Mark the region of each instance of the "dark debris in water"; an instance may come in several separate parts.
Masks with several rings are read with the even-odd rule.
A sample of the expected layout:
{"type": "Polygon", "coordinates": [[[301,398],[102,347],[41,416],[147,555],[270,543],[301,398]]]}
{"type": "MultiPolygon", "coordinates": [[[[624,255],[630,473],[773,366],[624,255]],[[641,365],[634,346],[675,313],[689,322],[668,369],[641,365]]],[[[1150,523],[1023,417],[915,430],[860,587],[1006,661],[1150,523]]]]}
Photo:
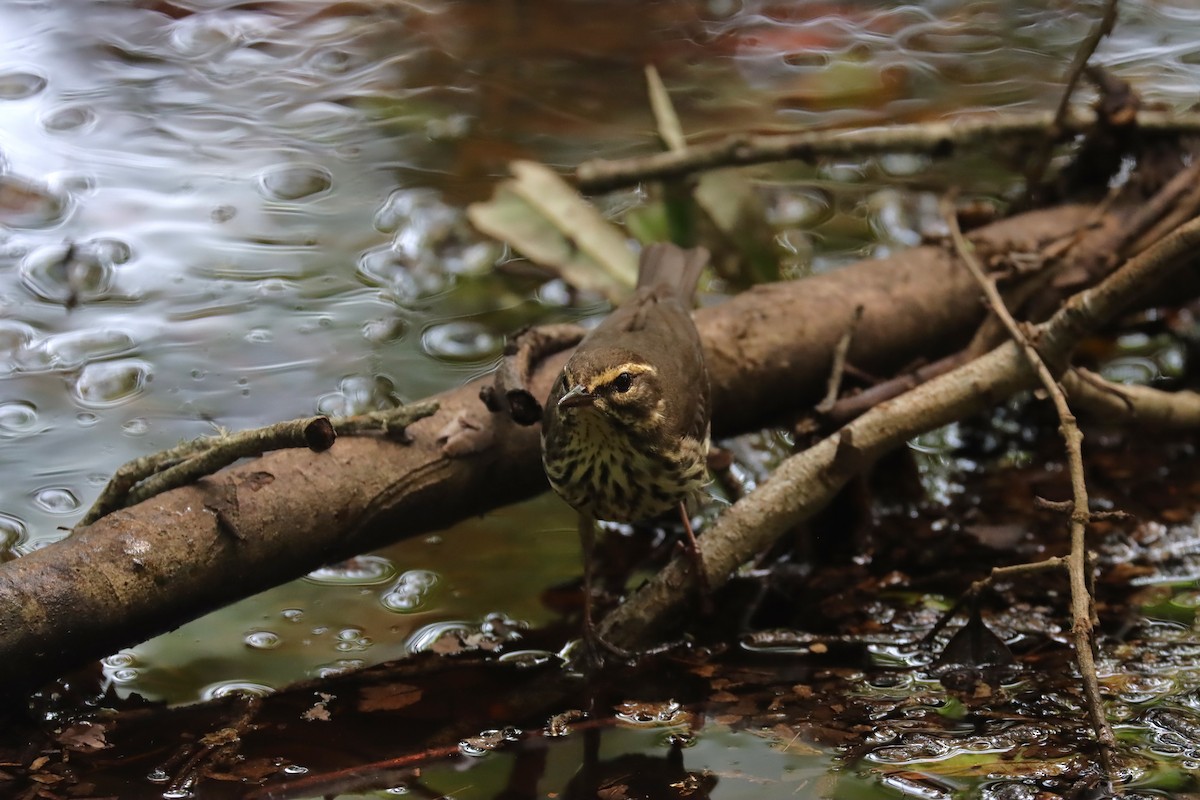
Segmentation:
{"type": "MultiPolygon", "coordinates": [[[[559,790],[572,797],[704,797],[745,776],[691,765],[693,747],[711,737],[743,734],[787,758],[837,760],[842,768],[827,774],[835,796],[857,780],[885,793],[947,799],[969,790],[990,798],[1081,797],[1103,790],[1068,641],[1066,581],[1052,574],[1000,583],[926,645],[923,641],[966,588],[994,566],[1065,552],[1067,527],[1061,514],[1034,507],[1033,496],[1061,499],[1069,494],[1052,426],[1032,438],[990,419],[963,434],[957,452],[962,490],[945,500],[904,501],[867,481],[839,508],[810,523],[782,550],[721,590],[717,614],[689,631],[693,646],[609,668],[587,681],[553,655],[571,633],[579,609],[570,586],[546,599],[564,614],[565,626],[526,631],[492,649],[437,648],[408,659],[297,686],[255,700],[234,696],[172,710],[88,692],[94,681],[82,675],[9,715],[0,733],[0,793],[16,796],[162,796],[164,791],[193,791],[207,797],[297,797],[398,787],[419,790],[421,769],[468,768],[476,759],[511,758],[514,764],[510,797],[533,797],[555,759],[575,758],[582,737],[586,761],[559,790]],[[623,729],[662,731],[653,749],[611,755],[623,729]],[[856,548],[814,546],[814,540],[848,538],[840,525],[857,531],[856,548]],[[1028,458],[1008,457],[1018,444],[1028,458]]],[[[1133,440],[1089,431],[1090,477],[1097,506],[1132,510],[1138,519],[1098,522],[1092,542],[1099,554],[1100,680],[1119,739],[1123,777],[1137,790],[1183,792],[1200,790],[1200,635],[1195,634],[1197,525],[1194,508],[1200,469],[1190,441],[1133,440]],[[1170,606],[1180,611],[1154,619],[1146,613],[1170,606]]],[[[616,529],[604,536],[605,585],[615,597],[630,571],[671,557],[673,531],[616,529]]],[[[875,485],[903,474],[904,464],[893,461],[875,485]]]]}

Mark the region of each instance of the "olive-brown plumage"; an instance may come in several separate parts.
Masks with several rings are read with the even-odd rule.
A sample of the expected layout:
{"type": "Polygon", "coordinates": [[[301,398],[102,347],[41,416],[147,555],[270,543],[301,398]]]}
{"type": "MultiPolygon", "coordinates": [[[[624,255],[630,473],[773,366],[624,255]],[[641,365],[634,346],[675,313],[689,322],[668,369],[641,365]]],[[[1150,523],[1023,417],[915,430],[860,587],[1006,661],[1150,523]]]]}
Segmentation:
{"type": "Polygon", "coordinates": [[[699,336],[690,315],[693,295],[708,254],[703,248],[686,251],[669,244],[656,244],[643,249],[636,292],[584,338],[566,364],[547,401],[542,428],[543,461],[548,479],[557,493],[580,512],[599,519],[628,522],[650,519],[672,508],[705,483],[709,420],[709,382],[699,336]]]}

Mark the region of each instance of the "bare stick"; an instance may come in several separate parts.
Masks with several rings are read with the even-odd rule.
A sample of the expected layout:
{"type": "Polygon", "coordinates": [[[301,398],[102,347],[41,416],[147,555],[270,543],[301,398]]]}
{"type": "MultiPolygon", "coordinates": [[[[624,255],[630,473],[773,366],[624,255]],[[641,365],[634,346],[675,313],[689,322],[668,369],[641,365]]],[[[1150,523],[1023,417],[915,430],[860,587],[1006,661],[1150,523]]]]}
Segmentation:
{"type": "Polygon", "coordinates": [[[969,600],[979,596],[987,588],[1002,580],[1031,575],[1049,571],[1060,571],[1067,567],[1067,559],[1060,557],[1051,557],[1040,561],[994,567],[987,576],[973,582],[947,613],[943,614],[923,638],[923,643],[930,643],[969,600]]]}
{"type": "Polygon", "coordinates": [[[320,453],[332,446],[337,436],[376,432],[402,438],[406,426],[437,411],[437,403],[422,403],[359,415],[332,419],[322,416],[286,421],[255,429],[193,440],[164,451],[133,460],[120,467],[79,524],[84,527],[113,511],[141,502],[171,489],[191,483],[243,458],[258,456],[273,450],[304,447],[320,453]]]}
{"type": "Polygon", "coordinates": [[[1160,429],[1195,430],[1200,428],[1200,393],[1187,390],[1168,392],[1144,386],[1115,384],[1085,369],[1076,368],[1064,375],[1062,383],[1069,397],[1079,409],[1105,422],[1136,423],[1160,429]]]}
{"type": "Polygon", "coordinates": [[[814,408],[818,413],[825,414],[832,410],[837,401],[840,390],[849,350],[855,330],[862,318],[864,307],[860,305],[855,308],[853,316],[846,330],[834,350],[831,370],[825,398],[814,408]]]}
{"type": "Polygon", "coordinates": [[[173,488],[185,485],[214,472],[242,458],[260,455],[271,450],[300,447],[309,447],[318,453],[329,448],[336,437],[329,419],[324,416],[309,419],[293,420],[208,440],[208,446],[192,457],[153,475],[132,488],[124,500],[125,504],[135,504],[173,488]],[[321,440],[319,447],[310,447],[310,441],[321,440]]]}
{"type": "Polygon", "coordinates": [[[1031,200],[1039,188],[1048,163],[1054,143],[1063,134],[1071,98],[1088,62],[1100,41],[1112,31],[1117,15],[1117,0],[1106,0],[1100,21],[1080,46],[1069,70],[1064,88],[1051,125],[1032,161],[1026,177],[1025,202],[1031,200]]]}
{"type": "MultiPolygon", "coordinates": [[[[942,156],[986,142],[1000,142],[1044,136],[1053,129],[1057,138],[1089,133],[1099,124],[1099,116],[1093,109],[1071,108],[1055,127],[1055,115],[1050,111],[962,117],[943,121],[866,128],[819,130],[786,134],[734,135],[709,143],[689,146],[686,150],[661,152],[622,160],[591,160],[578,165],[575,174],[576,185],[584,193],[599,193],[648,181],[680,178],[697,172],[729,166],[742,166],[789,160],[812,160],[824,157],[862,156],[882,153],[905,152],[942,156]]],[[[1200,113],[1174,113],[1152,110],[1138,110],[1134,122],[1144,135],[1175,135],[1200,133],[1200,113]]]]}
{"type": "Polygon", "coordinates": [[[968,348],[885,381],[856,394],[841,398],[835,402],[826,415],[829,421],[838,425],[844,424],[883,402],[894,398],[934,378],[949,372],[963,365],[977,354],[968,348]]]}
{"type": "Polygon", "coordinates": [[[1073,647],[1080,672],[1089,715],[1099,748],[1101,764],[1109,778],[1113,777],[1115,739],[1104,712],[1095,666],[1094,602],[1088,586],[1086,544],[1086,526],[1090,520],[1088,495],[1086,486],[1081,447],[1083,437],[1060,386],[1038,351],[1009,312],[994,282],[988,277],[958,225],[952,202],[946,200],[943,209],[954,245],[960,257],[982,289],[993,312],[999,317],[1051,398],[1060,421],[1059,429],[1065,443],[1072,486],[1073,508],[1070,517],[1071,548],[1067,561],[1071,601],[1073,647]]]}
{"type": "Polygon", "coordinates": [[[331,422],[337,435],[360,435],[372,433],[380,433],[404,443],[409,442],[406,430],[408,426],[419,420],[437,413],[438,405],[435,401],[408,404],[389,409],[348,416],[332,418],[331,422]]]}
{"type": "Polygon", "coordinates": [[[327,418],[323,416],[284,422],[234,435],[201,438],[181,444],[171,449],[133,460],[120,467],[79,524],[85,526],[113,511],[128,506],[171,488],[185,484],[241,458],[277,449],[307,447],[318,453],[332,445],[336,435],[327,418]]]}

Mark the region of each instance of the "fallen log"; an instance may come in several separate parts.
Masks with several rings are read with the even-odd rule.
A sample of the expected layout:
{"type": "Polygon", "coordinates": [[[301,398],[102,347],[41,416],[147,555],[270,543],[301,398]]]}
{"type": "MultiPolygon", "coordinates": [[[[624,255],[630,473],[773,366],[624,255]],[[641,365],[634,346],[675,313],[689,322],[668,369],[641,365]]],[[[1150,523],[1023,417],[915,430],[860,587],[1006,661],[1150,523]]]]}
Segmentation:
{"type": "MultiPolygon", "coordinates": [[[[303,575],[317,567],[532,496],[546,487],[539,463],[538,427],[520,427],[502,415],[488,413],[479,398],[480,380],[435,397],[439,412],[410,426],[408,445],[370,436],[341,437],[329,451],[287,450],[273,452],[111,514],[58,542],[0,566],[0,685],[14,693],[179,625],[225,604],[303,575]]],[[[714,436],[730,435],[763,426],[813,403],[823,395],[833,350],[858,306],[864,308],[848,358],[861,369],[885,376],[917,359],[938,357],[961,346],[983,316],[976,286],[948,249],[925,245],[882,260],[860,262],[838,271],[799,281],[760,286],[696,314],[713,382],[714,436]]],[[[1085,229],[1096,213],[1087,206],[1068,206],[1016,216],[975,231],[972,238],[983,252],[1035,252],[1085,229]]],[[[530,386],[542,398],[568,353],[542,362],[530,386]]]]}

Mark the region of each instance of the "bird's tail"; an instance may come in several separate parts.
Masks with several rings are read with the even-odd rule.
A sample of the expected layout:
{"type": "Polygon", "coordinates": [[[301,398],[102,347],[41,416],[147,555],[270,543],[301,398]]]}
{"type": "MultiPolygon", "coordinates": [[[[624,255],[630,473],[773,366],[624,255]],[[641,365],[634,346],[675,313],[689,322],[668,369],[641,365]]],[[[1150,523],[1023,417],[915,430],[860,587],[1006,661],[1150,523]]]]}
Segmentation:
{"type": "Polygon", "coordinates": [[[663,286],[689,301],[694,297],[702,270],[709,260],[709,251],[701,247],[685,250],[671,243],[654,243],[644,247],[640,258],[637,285],[638,289],[663,286]]]}

